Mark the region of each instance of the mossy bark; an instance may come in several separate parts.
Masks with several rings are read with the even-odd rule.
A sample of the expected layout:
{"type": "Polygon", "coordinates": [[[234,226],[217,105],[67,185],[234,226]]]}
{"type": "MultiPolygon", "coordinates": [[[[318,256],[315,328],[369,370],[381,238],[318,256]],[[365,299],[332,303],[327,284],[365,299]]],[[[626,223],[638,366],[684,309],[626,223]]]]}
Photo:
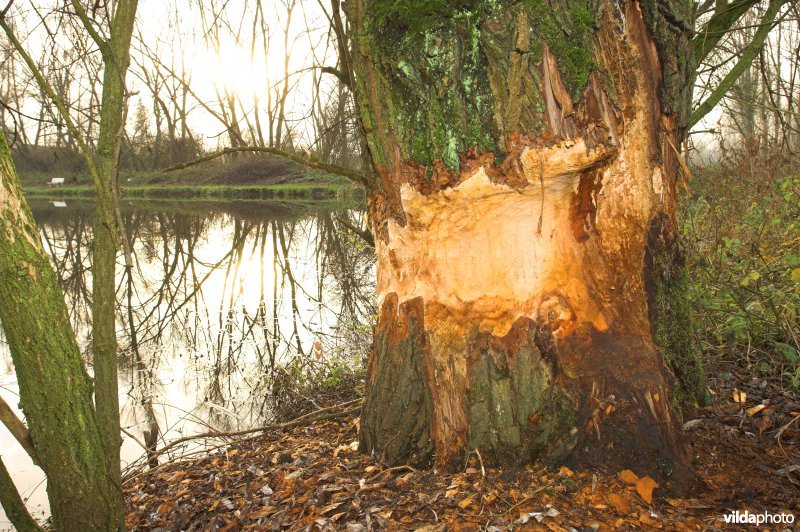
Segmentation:
{"type": "Polygon", "coordinates": [[[391,462],[409,460],[457,463],[474,448],[501,461],[542,458],[555,462],[566,459],[611,468],[629,468],[686,486],[691,479],[674,404],[690,405],[702,395],[702,372],[692,343],[675,225],[677,165],[675,148],[683,140],[690,94],[692,3],[688,0],[661,4],[648,0],[489,0],[421,2],[414,0],[362,0],[348,3],[354,61],[356,101],[376,176],[369,189],[369,210],[378,256],[378,289],[382,307],[376,331],[362,425],[361,447],[391,462]]]}
{"type": "Polygon", "coordinates": [[[41,245],[39,233],[21,190],[5,138],[0,134],[0,316],[9,346],[20,390],[20,403],[26,418],[39,462],[48,477],[47,490],[55,527],[59,530],[117,530],[124,517],[118,485],[109,476],[101,434],[92,399],[92,383],[85,371],[57,277],[41,245]]]}
{"type": "Polygon", "coordinates": [[[119,163],[127,112],[127,92],[125,80],[130,61],[130,45],[138,0],[125,0],[118,3],[111,22],[108,40],[99,43],[104,62],[103,85],[96,159],[97,176],[96,185],[98,207],[94,225],[94,238],[92,252],[92,351],[95,375],[95,399],[97,416],[105,450],[109,478],[116,484],[114,505],[120,518],[117,528],[124,529],[124,503],[122,496],[120,461],[120,447],[122,442],[119,417],[119,398],[117,369],[116,302],[116,256],[126,237],[119,212],[119,163]]]}

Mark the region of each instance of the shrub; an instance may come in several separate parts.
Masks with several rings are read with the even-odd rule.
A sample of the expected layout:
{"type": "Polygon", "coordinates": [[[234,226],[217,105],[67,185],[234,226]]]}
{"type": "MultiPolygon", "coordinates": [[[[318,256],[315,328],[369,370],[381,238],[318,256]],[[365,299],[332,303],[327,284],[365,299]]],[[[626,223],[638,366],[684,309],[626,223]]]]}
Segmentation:
{"type": "Polygon", "coordinates": [[[689,260],[690,284],[689,291],[694,305],[697,334],[706,357],[712,364],[724,359],[778,380],[778,386],[800,388],[800,319],[797,312],[800,307],[800,177],[787,174],[786,165],[760,165],[757,174],[745,170],[755,165],[723,166],[715,170],[698,172],[692,195],[684,204],[682,219],[689,260]]]}

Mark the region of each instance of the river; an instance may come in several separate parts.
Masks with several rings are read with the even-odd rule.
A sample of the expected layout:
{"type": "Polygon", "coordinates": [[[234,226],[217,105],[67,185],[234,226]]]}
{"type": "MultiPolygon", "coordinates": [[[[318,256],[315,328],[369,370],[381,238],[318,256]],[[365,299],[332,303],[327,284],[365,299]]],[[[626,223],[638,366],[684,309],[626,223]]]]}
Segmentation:
{"type": "MultiPolygon", "coordinates": [[[[213,429],[227,431],[259,426],[272,420],[275,396],[270,393],[272,383],[285,367],[296,367],[308,373],[325,364],[360,364],[366,355],[373,316],[375,271],[372,250],[338,221],[344,219],[361,227],[365,215],[357,204],[245,201],[227,202],[139,200],[123,202],[123,217],[135,259],[132,271],[126,271],[122,256],[118,257],[117,276],[120,406],[124,437],[122,449],[123,469],[143,464],[142,434],[156,422],[160,433],[159,446],[179,437],[213,429]]],[[[42,233],[43,243],[61,279],[71,320],[91,375],[91,256],[93,200],[67,200],[60,201],[32,200],[31,207],[42,233]]],[[[41,518],[49,514],[44,477],[4,427],[0,426],[1,457],[35,517],[41,518]]],[[[16,409],[18,393],[11,357],[0,327],[0,395],[16,409]]],[[[10,527],[0,508],[0,530],[10,527]]]]}

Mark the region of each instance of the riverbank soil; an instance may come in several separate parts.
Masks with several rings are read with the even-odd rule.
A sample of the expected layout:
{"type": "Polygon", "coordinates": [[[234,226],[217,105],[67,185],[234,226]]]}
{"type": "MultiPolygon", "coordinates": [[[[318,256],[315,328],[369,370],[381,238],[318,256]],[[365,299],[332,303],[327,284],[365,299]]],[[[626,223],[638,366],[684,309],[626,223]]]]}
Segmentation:
{"type": "MultiPolygon", "coordinates": [[[[428,531],[451,530],[679,530],[740,529],[742,525],[726,524],[724,516],[732,512],[791,514],[800,518],[800,405],[791,394],[772,390],[755,381],[733,383],[729,379],[712,387],[713,405],[699,409],[684,423],[684,435],[690,445],[692,466],[698,480],[693,491],[680,497],[671,494],[668,486],[658,486],[648,477],[641,478],[632,471],[577,470],[530,465],[498,469],[474,452],[457,474],[444,474],[435,470],[416,470],[406,466],[387,468],[375,458],[357,452],[358,417],[351,417],[270,433],[237,443],[205,458],[163,464],[152,470],[130,476],[125,483],[128,528],[135,531],[162,527],[169,530],[421,530],[428,531]]],[[[792,529],[792,524],[770,527],[774,530],[792,529]]]]}

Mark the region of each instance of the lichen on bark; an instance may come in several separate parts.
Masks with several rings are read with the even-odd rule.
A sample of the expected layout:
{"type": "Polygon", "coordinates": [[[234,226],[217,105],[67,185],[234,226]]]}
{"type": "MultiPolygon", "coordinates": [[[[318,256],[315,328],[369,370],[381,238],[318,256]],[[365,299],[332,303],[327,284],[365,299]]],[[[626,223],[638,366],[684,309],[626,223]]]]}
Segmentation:
{"type": "MultiPolygon", "coordinates": [[[[440,160],[449,170],[459,170],[461,154],[474,147],[481,152],[492,152],[501,160],[506,151],[507,134],[514,132],[542,133],[545,127],[539,69],[545,44],[555,56],[562,79],[575,100],[587,84],[594,64],[591,38],[601,9],[593,0],[454,1],[376,0],[366,5],[357,46],[373,61],[373,66],[381,78],[382,91],[378,96],[389,111],[389,124],[403,157],[429,166],[440,160]]],[[[387,143],[378,130],[371,144],[387,143]]],[[[386,155],[391,150],[379,147],[376,152],[386,155]]],[[[382,157],[378,162],[384,164],[390,162],[382,157]]]]}

